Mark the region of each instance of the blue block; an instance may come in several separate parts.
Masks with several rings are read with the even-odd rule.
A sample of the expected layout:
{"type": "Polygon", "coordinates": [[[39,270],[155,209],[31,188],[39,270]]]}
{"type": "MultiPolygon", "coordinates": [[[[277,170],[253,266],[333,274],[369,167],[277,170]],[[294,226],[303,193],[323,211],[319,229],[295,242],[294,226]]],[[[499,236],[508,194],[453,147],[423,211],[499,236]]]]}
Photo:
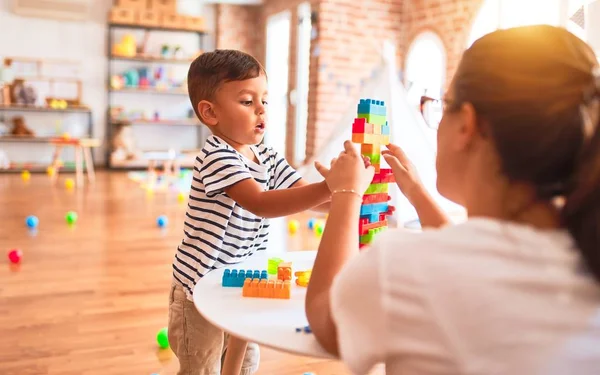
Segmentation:
{"type": "Polygon", "coordinates": [[[357,114],[371,114],[385,116],[387,112],[384,101],[377,100],[371,99],[360,99],[357,110],[357,114]]]}
{"type": "Polygon", "coordinates": [[[390,135],[390,128],[387,122],[386,123],[385,125],[381,127],[381,134],[384,135],[390,135]]]}
{"type": "Polygon", "coordinates": [[[377,213],[372,213],[374,214],[360,215],[360,218],[366,218],[368,219],[370,223],[378,222],[379,220],[379,214],[377,213]]]}
{"type": "Polygon", "coordinates": [[[366,215],[370,215],[375,214],[379,215],[381,213],[387,212],[388,208],[388,203],[386,202],[382,202],[384,203],[378,203],[362,205],[360,210],[360,214],[361,216],[366,215]]]}
{"type": "Polygon", "coordinates": [[[236,270],[226,269],[223,274],[222,281],[222,287],[243,287],[244,282],[246,278],[250,278],[267,279],[267,270],[236,270]]]}

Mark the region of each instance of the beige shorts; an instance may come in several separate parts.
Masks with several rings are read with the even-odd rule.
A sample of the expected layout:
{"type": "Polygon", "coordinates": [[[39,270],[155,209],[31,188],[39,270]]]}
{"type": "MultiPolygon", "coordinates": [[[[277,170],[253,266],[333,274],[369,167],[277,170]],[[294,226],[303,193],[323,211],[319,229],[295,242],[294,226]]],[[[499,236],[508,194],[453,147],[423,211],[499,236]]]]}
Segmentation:
{"type": "MultiPolygon", "coordinates": [[[[168,335],[170,346],[179,360],[180,368],[178,375],[220,375],[222,363],[225,354],[228,335],[218,328],[209,323],[196,309],[192,301],[188,300],[182,286],[175,284],[171,288],[169,302],[169,312],[168,335]]],[[[250,375],[258,370],[260,355],[258,345],[254,343],[248,343],[240,375],[250,375]]]]}

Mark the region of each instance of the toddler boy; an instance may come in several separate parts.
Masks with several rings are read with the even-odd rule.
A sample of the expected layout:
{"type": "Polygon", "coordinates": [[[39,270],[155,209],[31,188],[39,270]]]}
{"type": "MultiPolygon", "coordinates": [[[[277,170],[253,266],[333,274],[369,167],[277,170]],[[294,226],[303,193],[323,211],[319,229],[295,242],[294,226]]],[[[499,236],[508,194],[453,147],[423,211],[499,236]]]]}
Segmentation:
{"type": "MultiPolygon", "coordinates": [[[[330,200],[330,192],[325,182],[307,184],[284,159],[271,148],[261,144],[268,126],[267,111],[267,77],[264,69],[256,59],[245,53],[233,50],[218,50],[202,54],[191,64],[188,74],[188,89],[191,102],[198,118],[212,131],[196,160],[184,227],[184,235],[173,260],[173,283],[170,294],[168,340],[180,363],[179,374],[220,374],[223,354],[227,338],[223,331],[207,322],[196,310],[192,301],[193,288],[198,280],[212,270],[243,261],[255,253],[266,249],[269,226],[267,218],[280,217],[314,208],[330,200]]],[[[248,343],[241,374],[252,374],[258,369],[259,355],[257,344],[248,343]]]]}

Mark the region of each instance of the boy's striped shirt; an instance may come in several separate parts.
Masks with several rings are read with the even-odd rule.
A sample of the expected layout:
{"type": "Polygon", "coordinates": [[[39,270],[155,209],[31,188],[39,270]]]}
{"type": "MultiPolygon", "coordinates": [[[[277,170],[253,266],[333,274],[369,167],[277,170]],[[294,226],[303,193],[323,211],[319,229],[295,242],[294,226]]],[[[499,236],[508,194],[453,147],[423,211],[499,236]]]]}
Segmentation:
{"type": "Polygon", "coordinates": [[[225,193],[224,189],[246,179],[254,178],[265,190],[282,189],[288,188],[300,180],[300,176],[286,161],[271,148],[263,145],[251,146],[260,164],[255,163],[239,153],[219,137],[213,135],[208,138],[195,163],[191,188],[184,226],[184,236],[177,250],[173,263],[173,275],[175,280],[183,286],[190,301],[196,281],[210,271],[224,266],[241,262],[257,251],[265,250],[267,245],[269,224],[267,219],[258,217],[240,206],[225,193]]]}

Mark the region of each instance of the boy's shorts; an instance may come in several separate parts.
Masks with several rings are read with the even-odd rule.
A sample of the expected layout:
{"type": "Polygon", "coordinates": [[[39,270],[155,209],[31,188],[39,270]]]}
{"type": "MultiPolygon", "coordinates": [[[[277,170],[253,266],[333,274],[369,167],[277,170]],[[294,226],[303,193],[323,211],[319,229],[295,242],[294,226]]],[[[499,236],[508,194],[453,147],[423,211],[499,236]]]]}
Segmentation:
{"type": "MultiPolygon", "coordinates": [[[[169,312],[168,335],[170,347],[179,359],[180,367],[178,375],[221,375],[221,368],[227,343],[228,335],[218,328],[209,323],[197,310],[192,301],[188,300],[182,286],[174,283],[171,287],[169,302],[169,312]]],[[[250,375],[258,370],[260,355],[258,345],[254,343],[248,343],[240,375],[250,375]]]]}

